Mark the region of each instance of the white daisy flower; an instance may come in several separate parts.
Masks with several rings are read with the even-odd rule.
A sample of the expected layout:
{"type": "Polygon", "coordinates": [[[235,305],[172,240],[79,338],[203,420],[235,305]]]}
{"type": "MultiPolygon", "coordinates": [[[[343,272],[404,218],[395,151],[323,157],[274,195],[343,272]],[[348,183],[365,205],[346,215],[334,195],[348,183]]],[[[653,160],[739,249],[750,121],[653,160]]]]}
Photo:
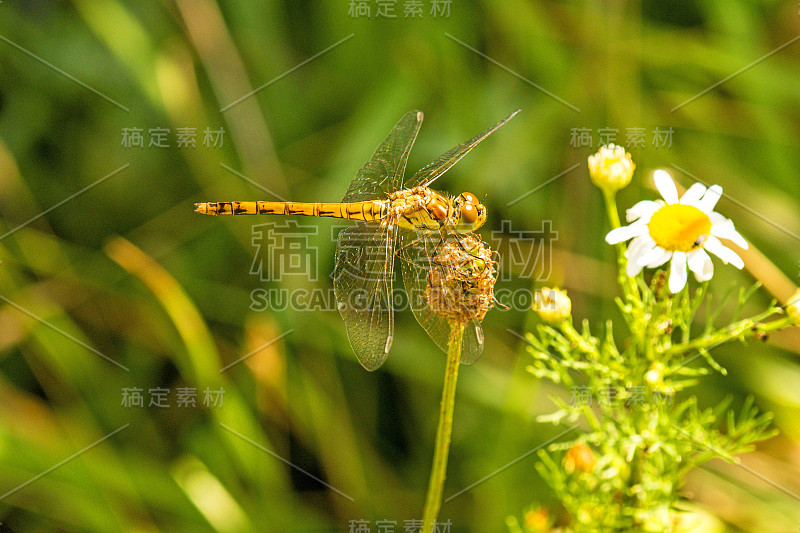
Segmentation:
{"type": "Polygon", "coordinates": [[[642,201],[628,209],[626,218],[631,224],[613,230],[607,234],[605,240],[611,245],[632,239],[626,250],[628,276],[636,276],[644,267],[656,268],[670,260],[669,289],[673,294],[683,289],[687,281],[687,266],[701,282],[711,279],[714,268],[707,251],[717,256],[725,263],[730,263],[740,269],[744,266],[742,259],[732,250],[723,244],[719,238],[730,240],[742,248],[748,248],[747,241],[735,230],[733,221],[712,210],[723,193],[719,184],[707,188],[699,183],[694,183],[679,200],[677,189],[671,177],[666,171],[658,170],[654,172],[654,180],[657,188],[664,200],[642,201]]]}

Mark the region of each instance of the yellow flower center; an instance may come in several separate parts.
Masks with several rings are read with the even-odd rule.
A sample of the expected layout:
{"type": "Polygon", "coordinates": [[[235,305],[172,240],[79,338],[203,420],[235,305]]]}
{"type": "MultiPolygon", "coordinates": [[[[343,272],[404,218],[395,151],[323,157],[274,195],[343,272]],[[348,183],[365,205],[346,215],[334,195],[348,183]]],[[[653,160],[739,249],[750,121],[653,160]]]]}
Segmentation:
{"type": "Polygon", "coordinates": [[[648,224],[649,234],[658,245],[668,251],[688,252],[700,247],[711,230],[711,221],[705,213],[696,207],[688,205],[670,204],[662,207],[653,214],[648,224]]]}

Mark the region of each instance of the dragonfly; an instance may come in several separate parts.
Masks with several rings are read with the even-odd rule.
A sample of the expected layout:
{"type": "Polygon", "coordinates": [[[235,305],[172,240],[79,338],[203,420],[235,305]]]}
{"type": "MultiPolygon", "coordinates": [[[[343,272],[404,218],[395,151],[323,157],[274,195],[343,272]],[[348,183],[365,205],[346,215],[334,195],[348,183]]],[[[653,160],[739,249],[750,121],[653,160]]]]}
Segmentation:
{"type": "MultiPolygon", "coordinates": [[[[333,280],[337,306],[345,324],[349,341],[361,365],[372,372],[384,363],[395,339],[395,295],[393,287],[396,256],[401,258],[403,278],[408,302],[417,321],[439,348],[446,352],[453,320],[430,306],[431,284],[443,279],[453,278],[456,272],[448,272],[445,268],[457,269],[458,265],[447,266],[444,257],[459,257],[462,264],[493,267],[475,256],[474,232],[486,221],[486,208],[473,193],[464,192],[455,197],[430,189],[431,185],[481,142],[516,115],[519,109],[483,132],[449,150],[406,179],[405,170],[409,155],[423,122],[423,112],[415,110],[404,115],[352,180],[342,201],[337,203],[277,201],[240,201],[196,203],[194,211],[209,215],[298,215],[347,219],[356,222],[338,233],[333,280]],[[442,250],[464,241],[470,235],[469,248],[460,243],[460,252],[443,254],[442,250]]],[[[480,322],[482,315],[464,323],[460,363],[472,364],[480,357],[484,346],[484,337],[480,322]]]]}

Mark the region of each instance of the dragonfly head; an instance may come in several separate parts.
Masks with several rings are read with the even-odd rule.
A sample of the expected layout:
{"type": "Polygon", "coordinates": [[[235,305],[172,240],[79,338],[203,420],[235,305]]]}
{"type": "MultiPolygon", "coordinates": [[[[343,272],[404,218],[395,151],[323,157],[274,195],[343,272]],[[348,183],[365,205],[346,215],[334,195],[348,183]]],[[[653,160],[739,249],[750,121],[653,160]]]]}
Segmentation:
{"type": "Polygon", "coordinates": [[[453,208],[456,228],[461,232],[469,232],[474,231],[482,226],[486,219],[486,210],[474,194],[465,191],[453,200],[453,208]]]}

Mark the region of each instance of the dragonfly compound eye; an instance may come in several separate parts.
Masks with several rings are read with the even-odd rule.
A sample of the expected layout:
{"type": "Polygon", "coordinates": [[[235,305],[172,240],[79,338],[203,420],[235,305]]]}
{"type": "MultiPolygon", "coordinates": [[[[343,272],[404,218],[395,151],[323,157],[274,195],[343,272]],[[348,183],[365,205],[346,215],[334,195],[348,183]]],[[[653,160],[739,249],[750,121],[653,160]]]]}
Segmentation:
{"type": "Polygon", "coordinates": [[[465,203],[461,206],[460,215],[462,222],[470,225],[474,224],[478,219],[478,211],[476,205],[468,202],[469,203],[465,203]]]}
{"type": "Polygon", "coordinates": [[[469,192],[464,192],[460,195],[465,203],[470,204],[476,205],[479,204],[479,201],[475,195],[469,192]]]}

